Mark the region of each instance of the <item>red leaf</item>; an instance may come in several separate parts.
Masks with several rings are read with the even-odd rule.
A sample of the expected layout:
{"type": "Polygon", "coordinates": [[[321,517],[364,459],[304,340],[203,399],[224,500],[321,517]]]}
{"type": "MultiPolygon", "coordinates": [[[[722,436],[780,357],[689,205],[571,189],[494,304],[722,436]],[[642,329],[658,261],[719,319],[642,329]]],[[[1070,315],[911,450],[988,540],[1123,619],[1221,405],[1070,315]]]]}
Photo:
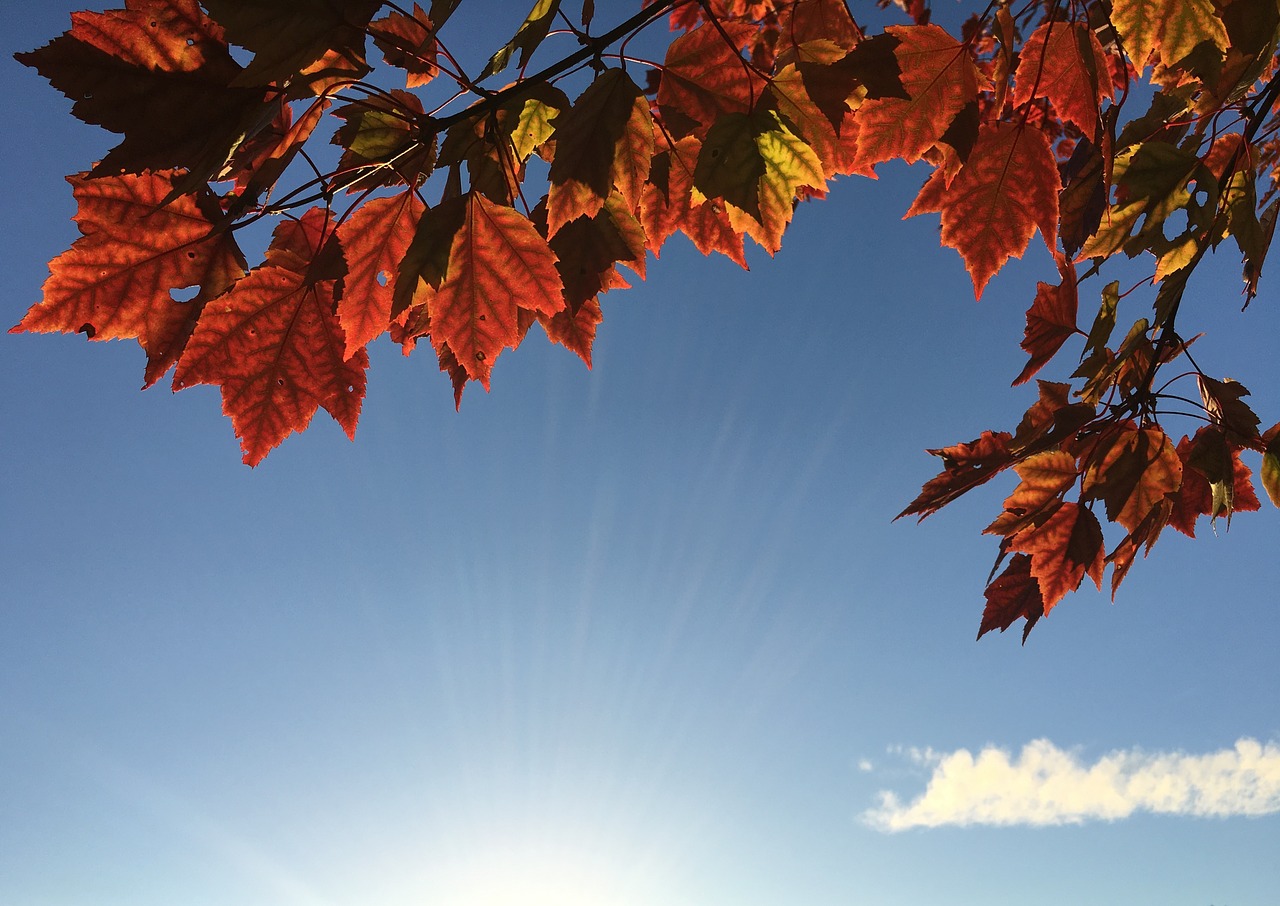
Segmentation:
{"type": "Polygon", "coordinates": [[[242,71],[229,54],[220,27],[205,17],[194,0],[133,0],[125,10],[73,13],[73,29],[39,50],[15,55],[19,62],[34,67],[74,103],[72,111],[77,118],[124,135],[124,140],[96,165],[95,175],[186,167],[202,179],[216,172],[268,105],[261,89],[229,87],[242,71]]]}
{"type": "Polygon", "coordinates": [[[909,163],[921,159],[943,136],[965,107],[977,99],[978,71],[971,60],[967,46],[955,40],[943,28],[933,25],[891,26],[885,30],[900,41],[894,51],[901,71],[900,82],[910,99],[891,97],[865,100],[857,109],[855,121],[858,127],[859,141],[855,167],[861,173],[878,163],[900,158],[909,163]]]}
{"type": "Polygon", "coordinates": [[[635,209],[653,156],[654,140],[652,116],[647,102],[640,90],[621,69],[609,69],[597,77],[578,98],[570,109],[559,114],[553,122],[555,126],[556,154],[551,166],[548,199],[548,235],[553,237],[564,224],[580,216],[592,217],[600,210],[615,187],[630,208],[635,209]]]}
{"type": "Polygon", "coordinates": [[[687,136],[654,159],[654,170],[644,188],[640,213],[649,249],[657,256],[667,238],[678,231],[687,235],[702,254],[707,255],[714,251],[724,254],[743,268],[747,268],[742,235],[731,225],[723,203],[718,200],[694,202],[692,198],[693,174],[702,144],[694,136],[687,136]],[[665,176],[665,187],[653,182],[659,171],[665,176]]]}
{"type": "Polygon", "coordinates": [[[316,252],[313,243],[325,220],[323,211],[315,208],[307,214],[301,227],[289,222],[276,231],[275,253],[206,309],[187,346],[174,379],[175,390],[196,384],[215,384],[221,388],[224,413],[230,417],[248,465],[256,465],[291,432],[305,430],[318,407],[323,407],[341,424],[348,436],[353,438],[364,393],[368,358],[362,348],[348,359],[342,331],[334,311],[333,249],[336,243],[326,243],[316,252]],[[304,255],[313,244],[311,258],[304,255]]]}
{"type": "Polygon", "coordinates": [[[438,74],[436,41],[431,22],[425,11],[415,1],[412,18],[397,11],[370,23],[369,30],[373,37],[375,45],[383,52],[385,63],[406,70],[406,88],[413,89],[427,84],[438,74]]]}
{"type": "Polygon", "coordinates": [[[1028,38],[1020,53],[1013,96],[1014,106],[1021,106],[1035,98],[1047,98],[1065,121],[1073,123],[1090,139],[1096,138],[1101,100],[1112,97],[1112,87],[1108,76],[1106,55],[1094,32],[1084,24],[1046,20],[1028,38]]]}
{"type": "Polygon", "coordinates": [[[1046,614],[1068,593],[1077,589],[1087,574],[1100,589],[1104,566],[1103,535],[1097,520],[1089,510],[1074,503],[1064,502],[1043,524],[1027,528],[1010,539],[1009,549],[1031,555],[1030,573],[1037,579],[1044,601],[1044,610],[1046,614]]]}
{"type": "Polygon", "coordinates": [[[994,629],[999,629],[1002,633],[1021,617],[1027,621],[1023,631],[1022,640],[1024,644],[1033,626],[1046,612],[1038,581],[1031,573],[1031,558],[1023,553],[1014,556],[1009,565],[1002,574],[988,585],[985,594],[987,600],[977,638],[994,629]]]}
{"type": "Polygon", "coordinates": [[[424,206],[413,190],[393,197],[368,200],[338,228],[338,235],[349,266],[337,312],[344,333],[347,358],[385,331],[390,323],[394,291],[401,263],[406,255],[424,206]]]}
{"type": "Polygon", "coordinates": [[[1068,339],[1077,332],[1078,300],[1074,267],[1066,265],[1061,285],[1054,286],[1043,282],[1038,283],[1036,297],[1026,315],[1026,327],[1021,346],[1032,357],[1012,384],[1016,386],[1026,382],[1048,362],[1068,339]]]}
{"type": "Polygon", "coordinates": [[[555,254],[530,221],[511,208],[495,204],[474,191],[467,196],[464,222],[452,242],[446,278],[436,291],[427,297],[433,344],[438,351],[447,343],[470,379],[479,380],[487,391],[493,362],[504,348],[517,346],[521,335],[518,322],[518,308],[551,316],[565,307],[555,254]]]}
{"type": "Polygon", "coordinates": [[[729,37],[728,42],[714,24],[703,24],[673,41],[667,51],[657,98],[671,129],[682,135],[692,130],[678,128],[673,120],[681,117],[701,125],[703,133],[719,117],[727,113],[747,113],[764,86],[761,78],[751,72],[738,51],[756,31],[752,25],[726,21],[722,26],[729,37]]]}
{"type": "Polygon", "coordinates": [[[92,178],[69,176],[79,207],[75,219],[83,236],[52,262],[42,301],[31,308],[12,332],[81,332],[96,340],[136,338],[148,353],[147,386],[154,384],[174,362],[204,301],[222,292],[244,273],[244,260],[230,233],[217,230],[207,212],[217,210],[211,198],[201,201],[183,194],[161,208],[161,201],[173,190],[170,174],[92,178]],[[198,285],[204,287],[195,300],[177,303],[169,291],[198,285]]]}
{"type": "Polygon", "coordinates": [[[1085,499],[1101,499],[1105,501],[1108,518],[1122,525],[1131,532],[1135,531],[1154,507],[1167,497],[1177,493],[1183,480],[1182,465],[1173,443],[1157,424],[1142,428],[1131,425],[1121,425],[1117,431],[1104,438],[1093,452],[1082,483],[1082,494],[1085,499]]]}
{"type": "Polygon", "coordinates": [[[549,317],[540,313],[537,318],[553,342],[564,346],[581,357],[589,369],[592,365],[592,348],[598,325],[602,322],[602,314],[599,302],[595,297],[585,303],[575,312],[567,308],[549,317]]]}
{"type": "Polygon", "coordinates": [[[986,482],[1014,462],[1008,446],[1011,437],[1008,433],[986,431],[972,443],[964,443],[945,448],[932,449],[927,452],[943,459],[944,471],[925,484],[920,495],[894,519],[909,515],[918,515],[922,520],[969,490],[986,482]]]}
{"type": "Polygon", "coordinates": [[[1021,257],[1038,227],[1048,243],[1055,242],[1060,183],[1057,168],[1047,137],[1039,129],[1005,123],[983,127],[968,161],[950,185],[941,189],[942,244],[957,249],[964,259],[978,298],[991,277],[1012,257],[1021,257]]]}

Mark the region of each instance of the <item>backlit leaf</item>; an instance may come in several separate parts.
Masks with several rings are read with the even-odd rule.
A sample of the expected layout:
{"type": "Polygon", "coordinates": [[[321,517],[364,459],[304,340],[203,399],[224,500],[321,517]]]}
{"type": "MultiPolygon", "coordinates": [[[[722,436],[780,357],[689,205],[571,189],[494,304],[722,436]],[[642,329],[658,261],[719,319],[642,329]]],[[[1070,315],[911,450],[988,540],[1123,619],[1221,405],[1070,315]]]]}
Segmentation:
{"type": "Polygon", "coordinates": [[[405,258],[424,206],[413,191],[406,191],[395,197],[372,199],[361,206],[337,231],[347,262],[348,269],[337,311],[345,340],[345,353],[348,358],[387,329],[391,319],[394,289],[398,278],[400,263],[405,258]]]}
{"type": "Polygon", "coordinates": [[[1083,499],[1104,499],[1108,517],[1131,531],[1135,530],[1153,507],[1166,497],[1177,492],[1182,482],[1183,470],[1175,446],[1162,429],[1154,425],[1143,428],[1130,425],[1120,427],[1094,455],[1088,465],[1082,485],[1083,499]]]}
{"type": "Polygon", "coordinates": [[[32,307],[12,332],[79,332],[98,340],[136,338],[149,354],[147,385],[152,384],[172,365],[204,301],[219,294],[244,274],[245,261],[230,233],[217,229],[209,214],[217,212],[211,200],[182,195],[162,208],[160,203],[172,190],[171,176],[163,173],[92,178],[69,177],[79,207],[75,219],[83,236],[51,263],[41,302],[32,307]],[[175,302],[170,291],[193,286],[204,287],[196,300],[175,302]]]}
{"type": "Polygon", "coordinates": [[[276,253],[206,308],[184,352],[174,379],[175,390],[198,384],[214,384],[221,388],[224,413],[230,417],[248,465],[256,465],[291,432],[305,430],[316,410],[323,406],[353,438],[364,394],[368,360],[363,348],[348,358],[343,334],[335,312],[333,257],[332,237],[319,247],[306,247],[315,236],[323,237],[324,211],[313,208],[304,220],[305,237],[288,220],[276,232],[276,253]]]}
{"type": "Polygon", "coordinates": [[[553,236],[563,224],[580,216],[593,217],[603,206],[605,200],[615,188],[632,208],[636,207],[654,150],[653,122],[648,104],[641,92],[622,69],[614,68],[600,74],[567,111],[560,113],[553,122],[556,132],[557,152],[551,167],[548,200],[548,231],[553,236]]]}
{"type": "Polygon", "coordinates": [[[1048,243],[1056,236],[1059,180],[1057,169],[1046,135],[1037,129],[1010,124],[984,127],[967,164],[941,193],[942,243],[959,251],[972,278],[976,297],[980,297],[986,284],[1010,257],[1021,257],[1038,227],[1048,243]]]}
{"type": "Polygon", "coordinates": [[[428,300],[433,345],[438,349],[447,344],[470,379],[480,381],[487,391],[493,363],[504,348],[517,346],[521,333],[518,322],[518,308],[550,316],[565,308],[555,255],[530,221],[511,208],[497,205],[475,192],[468,194],[463,222],[451,246],[446,278],[428,300]]]}
{"type": "Polygon", "coordinates": [[[1005,571],[987,587],[985,594],[987,600],[978,633],[978,639],[991,630],[998,629],[1003,632],[1019,618],[1026,619],[1022,637],[1023,644],[1036,622],[1047,613],[1038,581],[1031,573],[1031,557],[1024,554],[1016,554],[1005,571]]]}
{"type": "Polygon", "coordinates": [[[1021,106],[1036,98],[1047,98],[1065,121],[1075,124],[1085,136],[1095,139],[1099,122],[1100,102],[1111,97],[1112,91],[1104,51],[1094,32],[1081,22],[1045,21],[1029,36],[1021,50],[1013,95],[1014,106],[1021,106]]]}
{"type": "Polygon", "coordinates": [[[1104,565],[1103,538],[1101,528],[1091,511],[1074,503],[1065,502],[1042,524],[1027,528],[1010,538],[1009,549],[1031,555],[1030,572],[1037,580],[1042,594],[1045,615],[1068,593],[1077,589],[1087,574],[1100,590],[1104,565]]]}
{"type": "Polygon", "coordinates": [[[855,119],[860,136],[856,164],[861,171],[878,163],[899,158],[909,163],[919,160],[943,135],[968,104],[977,98],[979,76],[966,47],[937,25],[914,26],[890,26],[885,30],[900,41],[894,52],[899,65],[901,85],[909,98],[888,97],[866,100],[858,109],[855,119]]]}

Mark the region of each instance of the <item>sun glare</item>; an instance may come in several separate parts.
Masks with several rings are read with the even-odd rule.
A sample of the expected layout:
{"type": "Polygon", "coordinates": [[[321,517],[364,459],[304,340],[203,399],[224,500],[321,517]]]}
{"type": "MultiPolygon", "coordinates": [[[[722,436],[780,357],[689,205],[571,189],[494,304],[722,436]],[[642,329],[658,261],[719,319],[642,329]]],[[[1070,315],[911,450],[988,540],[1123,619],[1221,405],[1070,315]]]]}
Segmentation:
{"type": "Polygon", "coordinates": [[[634,868],[616,864],[594,852],[573,851],[558,847],[502,847],[476,856],[457,868],[441,886],[440,892],[451,906],[630,906],[637,905],[634,868]]]}

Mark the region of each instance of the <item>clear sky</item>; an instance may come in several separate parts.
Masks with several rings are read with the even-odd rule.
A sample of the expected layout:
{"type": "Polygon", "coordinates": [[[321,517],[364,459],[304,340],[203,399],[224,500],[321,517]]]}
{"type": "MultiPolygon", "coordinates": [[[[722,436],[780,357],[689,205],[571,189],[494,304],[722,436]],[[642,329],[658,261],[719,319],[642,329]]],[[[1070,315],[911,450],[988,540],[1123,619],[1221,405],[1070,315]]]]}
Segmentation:
{"type": "MultiPolygon", "coordinates": [[[[432,358],[376,343],[363,419],[353,444],[323,415],[250,471],[211,388],[139,393],[144,356],[136,344],[47,336],[0,336],[0,569],[0,902],[10,906],[792,906],[1272,904],[1280,890],[1280,680],[1277,673],[1279,519],[1269,505],[1193,542],[1170,531],[1127,579],[1116,605],[1088,589],[1069,598],[1020,646],[1015,632],[974,641],[995,543],[979,535],[1014,482],[997,482],[922,524],[892,519],[938,466],[923,450],[1014,425],[1035,391],[1008,387],[1025,360],[1017,347],[1035,280],[1053,278],[1042,252],[1006,269],[976,305],[957,255],[938,246],[934,216],[899,221],[924,173],[889,167],[880,181],[839,181],[827,202],[803,206],[776,259],[755,253],[749,274],[674,239],[638,289],[607,295],[594,372],[535,334],[496,365],[491,394],[469,387],[459,414],[432,358]]],[[[4,2],[0,102],[8,117],[0,179],[0,303],[6,328],[37,300],[48,262],[76,237],[65,174],[85,168],[113,139],[70,118],[63,98],[8,56],[62,33],[76,4],[4,2]]],[[[1197,361],[1252,388],[1266,425],[1280,417],[1276,273],[1241,315],[1235,256],[1226,253],[1195,281],[1185,317],[1204,323],[1197,361]]]]}

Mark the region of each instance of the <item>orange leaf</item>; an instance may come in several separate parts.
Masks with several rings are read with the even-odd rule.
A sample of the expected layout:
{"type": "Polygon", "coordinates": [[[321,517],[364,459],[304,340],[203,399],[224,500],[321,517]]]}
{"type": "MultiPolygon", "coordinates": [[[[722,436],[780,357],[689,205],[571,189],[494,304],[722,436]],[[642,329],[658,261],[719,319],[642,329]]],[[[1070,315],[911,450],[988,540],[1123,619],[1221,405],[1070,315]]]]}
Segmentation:
{"type": "Polygon", "coordinates": [[[353,438],[364,393],[368,359],[363,349],[347,358],[344,338],[334,310],[335,267],[341,263],[334,240],[315,245],[326,220],[322,209],[311,209],[300,226],[288,221],[279,228],[266,264],[252,271],[205,309],[181,359],[174,381],[175,390],[196,384],[215,384],[221,388],[224,413],[230,417],[248,465],[256,465],[291,432],[305,430],[318,407],[324,407],[353,438]]]}
{"type": "Polygon", "coordinates": [[[888,97],[866,100],[858,108],[855,120],[860,135],[855,167],[861,173],[878,163],[900,158],[911,164],[920,158],[939,141],[968,104],[976,101],[979,75],[967,48],[936,24],[915,26],[890,26],[885,30],[900,41],[894,51],[901,72],[900,82],[910,99],[888,97]]]}
{"type": "Polygon", "coordinates": [[[268,105],[262,89],[230,87],[242,70],[229,54],[221,28],[204,15],[194,0],[136,0],[123,10],[73,13],[73,29],[39,50],[15,55],[19,62],[34,67],[74,103],[72,111],[77,118],[124,135],[124,140],[95,166],[95,175],[186,167],[203,180],[218,170],[268,105]]]}
{"type": "Polygon", "coordinates": [[[1030,572],[1037,579],[1044,601],[1044,610],[1046,614],[1068,593],[1077,589],[1087,574],[1100,589],[1104,567],[1103,536],[1096,517],[1086,508],[1065,501],[1043,524],[1027,528],[1010,539],[1009,549],[1031,555],[1030,572]]]}
{"type": "Polygon", "coordinates": [[[969,490],[984,483],[1014,462],[1008,447],[1011,438],[1008,433],[986,431],[974,442],[957,444],[951,447],[927,450],[931,454],[943,459],[944,471],[924,485],[921,494],[894,519],[916,514],[922,520],[969,490]]]}
{"type": "Polygon", "coordinates": [[[987,600],[977,638],[994,629],[999,629],[1002,633],[1020,618],[1027,620],[1022,637],[1023,644],[1035,624],[1046,612],[1038,581],[1031,573],[1031,558],[1023,553],[1014,556],[1005,571],[988,585],[985,594],[987,600]]]}
{"type": "Polygon", "coordinates": [[[602,321],[603,316],[598,299],[592,298],[586,302],[575,312],[567,308],[551,316],[539,314],[538,319],[552,342],[562,345],[578,355],[584,361],[588,368],[592,368],[592,348],[598,326],[602,321]]]}
{"type": "Polygon", "coordinates": [[[511,208],[495,204],[474,191],[468,194],[463,223],[453,240],[445,279],[427,301],[433,344],[438,351],[447,343],[470,379],[479,380],[487,391],[493,362],[504,348],[517,346],[521,335],[518,322],[518,308],[551,316],[565,307],[555,254],[530,221],[511,208]]]}
{"type": "Polygon", "coordinates": [[[218,213],[212,198],[181,195],[162,208],[160,203],[173,189],[169,173],[93,178],[69,176],[79,207],[75,219],[83,236],[52,262],[42,301],[33,306],[12,332],[81,332],[96,340],[137,338],[149,355],[147,386],[153,384],[173,364],[205,300],[222,292],[244,273],[244,260],[230,233],[216,230],[208,212],[218,213]],[[195,300],[177,303],[169,291],[197,285],[204,287],[195,300]]]}
{"type": "Polygon", "coordinates": [[[648,247],[657,257],[665,240],[678,231],[688,236],[700,252],[705,255],[717,250],[746,269],[743,237],[730,223],[724,204],[716,199],[694,202],[692,197],[693,174],[702,144],[696,137],[688,136],[655,157],[649,181],[645,184],[639,216],[647,238],[648,247]]]}
{"type": "Polygon", "coordinates": [[[1079,475],[1076,459],[1072,454],[1060,451],[1048,451],[1030,456],[1013,467],[1022,481],[1004,502],[1004,513],[986,529],[983,533],[1008,535],[1022,530],[1052,507],[1056,507],[1060,498],[1075,482],[1079,475]]]}
{"type": "Polygon", "coordinates": [[[1012,257],[1021,257],[1037,227],[1050,245],[1055,241],[1060,183],[1056,164],[1046,135],[1038,129],[1006,123],[983,127],[968,161],[948,187],[941,189],[942,244],[957,249],[964,259],[978,298],[991,277],[1012,257]]]}
{"type": "Polygon", "coordinates": [[[369,30],[373,37],[375,45],[383,52],[385,63],[406,70],[406,88],[413,89],[427,84],[438,74],[436,41],[431,22],[425,11],[415,1],[412,18],[398,11],[370,23],[369,30]]]}
{"type": "Polygon", "coordinates": [[[1037,293],[1032,305],[1026,314],[1026,327],[1021,346],[1032,357],[1012,384],[1016,386],[1026,382],[1050,360],[1067,340],[1076,333],[1078,301],[1074,268],[1069,265],[1064,270],[1063,282],[1057,287],[1040,281],[1037,285],[1037,293]]]}
{"type": "MultiPolygon", "coordinates": [[[[1130,424],[1121,426],[1110,437],[1108,446],[1099,459],[1099,450],[1094,450],[1082,483],[1082,496],[1086,499],[1103,499],[1108,517],[1133,533],[1153,508],[1167,496],[1177,493],[1183,479],[1182,465],[1174,445],[1162,429],[1156,425],[1140,428],[1130,424]]],[[[1109,440],[1104,438],[1100,446],[1109,440]]]]}
{"type": "Polygon", "coordinates": [[[654,144],[653,123],[647,100],[622,69],[608,69],[594,80],[568,110],[555,117],[556,154],[549,172],[550,187],[548,195],[548,235],[553,237],[564,224],[580,216],[593,217],[603,206],[605,200],[615,188],[633,210],[636,206],[653,156],[654,144]]]}
{"type": "Polygon", "coordinates": [[[1094,32],[1082,23],[1045,21],[1031,34],[1020,53],[1013,96],[1014,106],[1021,106],[1035,98],[1047,98],[1065,121],[1073,123],[1090,139],[1096,138],[1101,100],[1112,97],[1112,87],[1108,76],[1106,55],[1094,32]]]}
{"type": "Polygon", "coordinates": [[[390,323],[394,291],[401,263],[406,255],[424,206],[413,190],[393,197],[372,199],[357,209],[337,231],[349,266],[337,312],[344,333],[347,357],[385,331],[390,323]]]}
{"type": "Polygon", "coordinates": [[[700,125],[702,133],[724,113],[747,113],[764,86],[761,78],[753,73],[737,51],[757,31],[752,25],[735,22],[725,22],[721,25],[729,36],[728,42],[714,25],[705,23],[673,41],[667,50],[657,97],[668,127],[680,136],[694,130],[680,127],[675,121],[683,119],[700,125]]]}

